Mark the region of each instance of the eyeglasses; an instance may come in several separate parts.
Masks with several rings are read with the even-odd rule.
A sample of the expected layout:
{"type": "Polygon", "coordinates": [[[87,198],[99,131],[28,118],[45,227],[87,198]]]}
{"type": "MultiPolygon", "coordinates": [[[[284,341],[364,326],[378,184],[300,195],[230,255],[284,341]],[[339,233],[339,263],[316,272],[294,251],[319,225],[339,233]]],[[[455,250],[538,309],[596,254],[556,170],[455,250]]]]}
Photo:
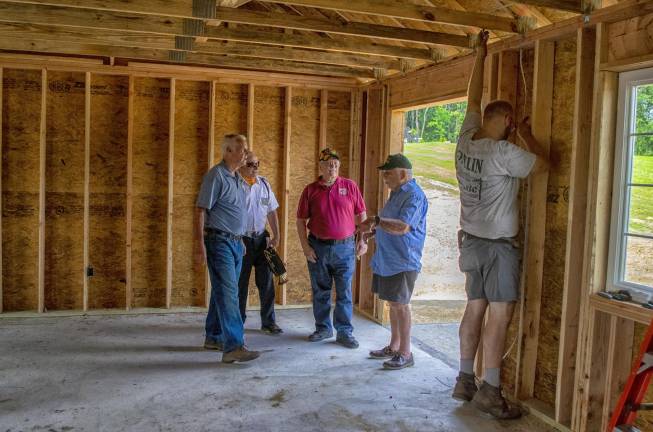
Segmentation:
{"type": "Polygon", "coordinates": [[[246,165],[247,167],[252,168],[258,168],[260,165],[260,161],[256,161],[258,162],[247,162],[246,165]]]}

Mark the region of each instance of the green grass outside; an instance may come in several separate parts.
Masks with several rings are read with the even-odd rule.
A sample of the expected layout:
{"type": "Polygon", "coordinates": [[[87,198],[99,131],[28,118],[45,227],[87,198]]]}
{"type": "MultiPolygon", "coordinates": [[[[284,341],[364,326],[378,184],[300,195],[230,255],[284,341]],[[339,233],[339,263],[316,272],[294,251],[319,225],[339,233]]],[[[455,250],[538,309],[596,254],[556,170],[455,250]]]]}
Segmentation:
{"type": "Polygon", "coordinates": [[[404,147],[404,153],[412,162],[414,175],[427,178],[454,186],[458,186],[455,174],[454,153],[455,155],[455,143],[423,142],[421,143],[407,143],[404,147]]]}
{"type": "MultiPolygon", "coordinates": [[[[633,187],[631,199],[631,217],[629,230],[635,232],[653,234],[653,188],[649,187],[633,187]]],[[[635,160],[633,166],[633,183],[648,184],[653,184],[653,156],[635,156],[635,160]]]]}
{"type": "MultiPolygon", "coordinates": [[[[409,143],[405,145],[404,153],[412,162],[414,175],[427,178],[454,186],[457,186],[454,161],[455,143],[424,142],[422,143],[409,143]]],[[[631,217],[629,230],[635,232],[653,234],[653,187],[634,187],[631,199],[631,217]]],[[[633,168],[633,183],[653,184],[653,156],[636,156],[633,168]]]]}

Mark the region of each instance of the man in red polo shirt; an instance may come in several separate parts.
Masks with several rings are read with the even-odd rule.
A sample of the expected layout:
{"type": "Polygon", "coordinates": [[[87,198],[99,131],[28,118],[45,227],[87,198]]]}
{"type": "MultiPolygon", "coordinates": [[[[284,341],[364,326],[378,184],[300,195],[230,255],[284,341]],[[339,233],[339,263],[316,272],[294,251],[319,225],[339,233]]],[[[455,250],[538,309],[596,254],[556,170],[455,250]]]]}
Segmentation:
{"type": "Polygon", "coordinates": [[[307,261],[312,286],[313,310],[317,329],[307,338],[312,342],[317,342],[334,336],[330,317],[331,301],[331,289],[335,282],[336,296],[336,305],[333,316],[334,326],[337,332],[336,342],[348,348],[357,348],[359,345],[353,335],[353,327],[351,323],[353,311],[351,283],[355,268],[356,257],[367,252],[367,245],[361,241],[355,245],[354,236],[356,225],[366,219],[366,207],[357,184],[353,181],[339,176],[340,161],[338,153],[327,148],[321,151],[319,164],[320,178],[305,187],[300,199],[297,212],[297,229],[302,248],[307,261]]]}

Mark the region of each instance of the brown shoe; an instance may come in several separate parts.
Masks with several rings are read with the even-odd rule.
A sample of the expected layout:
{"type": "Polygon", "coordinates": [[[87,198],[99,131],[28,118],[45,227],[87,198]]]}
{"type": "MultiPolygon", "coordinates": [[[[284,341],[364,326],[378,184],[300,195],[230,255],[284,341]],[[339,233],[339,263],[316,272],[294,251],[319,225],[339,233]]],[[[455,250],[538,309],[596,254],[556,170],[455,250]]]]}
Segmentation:
{"type": "Polygon", "coordinates": [[[221,351],[223,350],[223,346],[222,342],[218,342],[208,338],[205,338],[205,341],[203,347],[208,350],[214,350],[221,351]]]}
{"type": "Polygon", "coordinates": [[[495,418],[503,420],[508,419],[516,419],[522,416],[521,409],[517,406],[509,405],[502,395],[500,387],[495,387],[485,382],[483,382],[478,391],[473,398],[472,403],[475,407],[481,411],[491,415],[495,418]]]}
{"type": "Polygon", "coordinates": [[[462,372],[461,371],[455,381],[457,381],[453,391],[452,397],[457,400],[465,402],[471,402],[478,390],[475,380],[475,375],[462,372]]]}
{"type": "Polygon", "coordinates": [[[378,350],[370,351],[369,354],[369,358],[374,359],[381,359],[390,358],[394,357],[397,353],[397,352],[393,350],[388,346],[378,350]]]}
{"type": "Polygon", "coordinates": [[[245,362],[253,360],[260,356],[260,352],[256,351],[249,351],[246,347],[242,346],[232,351],[223,354],[222,358],[222,362],[224,363],[245,362]]]}
{"type": "Polygon", "coordinates": [[[397,370],[402,369],[408,367],[414,366],[414,359],[412,353],[407,357],[396,352],[392,359],[388,360],[383,363],[383,368],[389,370],[397,370]]]}

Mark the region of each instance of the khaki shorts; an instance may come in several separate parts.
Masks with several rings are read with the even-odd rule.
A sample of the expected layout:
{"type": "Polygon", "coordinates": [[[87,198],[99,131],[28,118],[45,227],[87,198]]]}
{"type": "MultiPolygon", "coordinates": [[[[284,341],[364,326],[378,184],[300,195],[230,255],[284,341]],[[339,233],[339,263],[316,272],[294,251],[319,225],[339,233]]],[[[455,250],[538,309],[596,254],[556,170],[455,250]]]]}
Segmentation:
{"type": "Polygon", "coordinates": [[[521,250],[512,239],[503,239],[493,240],[476,237],[460,230],[459,235],[459,266],[461,271],[465,273],[466,279],[466,291],[468,300],[485,299],[491,302],[516,302],[520,297],[520,272],[521,250]]]}

